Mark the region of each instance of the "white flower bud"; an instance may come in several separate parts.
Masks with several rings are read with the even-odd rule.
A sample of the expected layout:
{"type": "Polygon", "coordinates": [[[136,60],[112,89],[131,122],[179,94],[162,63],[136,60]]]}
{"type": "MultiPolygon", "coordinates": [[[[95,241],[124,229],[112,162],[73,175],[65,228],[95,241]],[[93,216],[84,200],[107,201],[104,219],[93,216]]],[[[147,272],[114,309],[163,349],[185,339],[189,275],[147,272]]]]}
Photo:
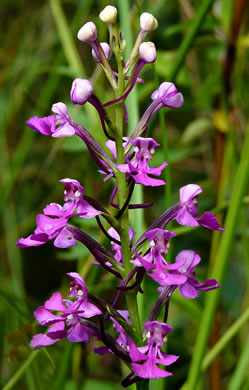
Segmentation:
{"type": "Polygon", "coordinates": [[[92,85],[89,80],[77,78],[73,81],[70,95],[73,103],[76,104],[82,105],[86,103],[89,98],[92,94],[93,93],[93,89],[92,85]]]}
{"type": "Polygon", "coordinates": [[[96,41],[97,37],[97,30],[96,25],[92,22],[88,22],[84,24],[78,32],[77,37],[80,41],[85,42],[92,42],[96,41]]]}
{"type": "MultiPolygon", "coordinates": [[[[111,55],[111,48],[109,44],[105,42],[104,42],[100,43],[100,44],[104,52],[105,56],[107,59],[108,61],[111,55]]],[[[92,55],[94,60],[98,62],[98,60],[95,52],[93,48],[92,51],[92,55]]]]}
{"type": "Polygon", "coordinates": [[[158,22],[156,18],[152,15],[148,13],[144,12],[146,13],[141,14],[140,19],[140,27],[141,31],[145,32],[154,31],[158,26],[158,22]]]}
{"type": "Polygon", "coordinates": [[[143,42],[139,47],[139,53],[140,59],[144,61],[146,63],[151,63],[155,62],[156,58],[156,50],[155,46],[153,42],[143,42]]]}
{"type": "Polygon", "coordinates": [[[104,22],[108,24],[114,24],[116,22],[117,16],[117,11],[116,7],[109,5],[103,9],[99,15],[99,18],[104,22]]]}

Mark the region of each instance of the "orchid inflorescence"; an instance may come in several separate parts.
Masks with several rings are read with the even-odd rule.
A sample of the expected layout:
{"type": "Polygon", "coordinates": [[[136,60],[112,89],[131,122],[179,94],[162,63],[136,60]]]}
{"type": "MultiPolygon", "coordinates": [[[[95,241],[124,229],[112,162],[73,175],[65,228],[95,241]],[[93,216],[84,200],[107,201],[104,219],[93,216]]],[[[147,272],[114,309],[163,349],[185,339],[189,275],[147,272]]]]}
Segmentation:
{"type": "Polygon", "coordinates": [[[136,184],[155,187],[165,185],[164,180],[158,178],[167,165],[167,161],[158,167],[151,167],[149,163],[158,144],[153,138],[146,137],[150,122],[155,113],[163,107],[176,108],[182,106],[184,98],[172,82],[164,82],[151,94],[152,102],[144,113],[130,136],[125,135],[125,124],[128,120],[125,100],[137,82],[141,82],[139,75],[144,66],[156,61],[156,50],[153,42],[143,42],[147,33],[157,28],[158,22],[150,13],[143,13],[140,18],[140,31],[128,60],[124,62],[123,57],[125,42],[116,26],[117,10],[112,6],[107,6],[100,14],[100,19],[108,25],[110,36],[110,44],[98,41],[96,25],[91,22],[86,23],[78,32],[78,39],[89,44],[92,48],[92,56],[106,74],[114,93],[114,99],[104,103],[94,94],[94,88],[89,80],[78,78],[73,81],[70,97],[73,103],[77,105],[92,104],[98,113],[103,131],[107,139],[106,145],[110,152],[108,155],[89,131],[70,117],[66,105],[61,102],[52,105],[53,114],[42,118],[35,116],[27,120],[27,125],[32,129],[42,134],[54,137],[69,137],[76,135],[83,140],[105,181],[112,179],[114,183],[113,191],[110,198],[110,208],[116,208],[116,217],[96,200],[84,194],[84,187],[75,179],[66,178],[60,181],[64,186],[64,204],[50,203],[36,219],[37,227],[29,237],[19,239],[16,246],[23,247],[40,246],[53,239],[55,247],[64,248],[75,246],[79,242],[83,243],[94,257],[93,263],[111,273],[118,279],[116,296],[112,304],[90,293],[81,275],[75,272],[67,273],[71,279],[68,299],[63,299],[60,292],[56,292],[41,306],[33,313],[40,325],[49,327],[45,334],[36,334],[31,341],[31,347],[37,349],[54,344],[65,337],[71,342],[89,342],[91,336],[101,341],[104,345],[95,349],[96,354],[112,353],[117,355],[127,364],[131,371],[122,383],[125,387],[143,378],[157,378],[173,375],[157,365],[168,366],[177,360],[178,356],[166,354],[162,349],[167,339],[167,334],[173,330],[166,322],[171,295],[177,289],[184,298],[197,298],[198,292],[215,289],[220,287],[214,278],[201,283],[195,278],[195,268],[201,261],[200,255],[189,249],[182,250],[177,255],[174,263],[169,262],[167,255],[171,239],[177,234],[164,228],[173,220],[184,226],[196,227],[200,225],[212,230],[222,230],[215,216],[210,211],[198,216],[197,196],[203,191],[198,184],[188,184],[180,189],[179,201],[157,218],[139,238],[135,239],[135,231],[129,226],[128,209],[150,207],[151,203],[131,204],[131,198],[136,184]],[[142,332],[137,305],[137,293],[143,293],[141,284],[146,274],[158,284],[159,297],[152,308],[147,322],[143,324],[146,332],[142,332]],[[103,246],[80,228],[71,223],[70,218],[95,218],[99,226],[109,240],[109,249],[103,246]],[[122,294],[126,297],[127,310],[118,310],[119,300],[122,294]],[[113,52],[116,59],[118,72],[113,71],[108,60],[113,52]],[[108,333],[106,323],[112,321],[117,338],[108,333]],[[156,321],[161,308],[165,308],[164,322],[156,321]],[[116,114],[114,120],[107,109],[112,105],[116,114]],[[106,230],[102,223],[103,219],[111,226],[106,230]]]}

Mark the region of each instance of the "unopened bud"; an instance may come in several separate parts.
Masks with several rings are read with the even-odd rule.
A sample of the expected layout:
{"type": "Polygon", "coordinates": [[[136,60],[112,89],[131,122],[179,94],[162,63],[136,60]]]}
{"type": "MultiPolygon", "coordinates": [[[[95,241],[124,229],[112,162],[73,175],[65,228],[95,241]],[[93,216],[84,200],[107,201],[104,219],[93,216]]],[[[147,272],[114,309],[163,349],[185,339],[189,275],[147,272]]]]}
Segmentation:
{"type": "Polygon", "coordinates": [[[116,22],[117,16],[117,11],[116,7],[109,5],[103,9],[99,15],[99,18],[104,22],[108,24],[114,24],[116,22]]]}
{"type": "Polygon", "coordinates": [[[140,20],[140,27],[141,31],[145,32],[154,31],[158,26],[158,22],[156,18],[152,15],[150,13],[146,13],[146,12],[142,14],[141,13],[140,20]]]}
{"type": "Polygon", "coordinates": [[[155,46],[153,42],[145,42],[139,45],[139,53],[140,59],[144,61],[146,63],[151,63],[155,62],[156,58],[156,50],[155,46]]]}
{"type": "MultiPolygon", "coordinates": [[[[102,48],[106,58],[107,58],[108,61],[111,55],[111,48],[109,44],[105,42],[101,43],[100,42],[101,48],[102,48]]],[[[98,62],[99,62],[95,52],[93,48],[92,51],[92,55],[94,60],[98,62]]]]}
{"type": "Polygon", "coordinates": [[[97,37],[97,30],[96,25],[92,22],[88,22],[84,24],[78,32],[77,37],[80,41],[85,42],[92,42],[96,41],[97,37]]]}
{"type": "Polygon", "coordinates": [[[77,78],[73,82],[70,94],[71,99],[74,104],[77,104],[82,105],[86,103],[93,92],[93,88],[92,85],[89,80],[77,78]]]}

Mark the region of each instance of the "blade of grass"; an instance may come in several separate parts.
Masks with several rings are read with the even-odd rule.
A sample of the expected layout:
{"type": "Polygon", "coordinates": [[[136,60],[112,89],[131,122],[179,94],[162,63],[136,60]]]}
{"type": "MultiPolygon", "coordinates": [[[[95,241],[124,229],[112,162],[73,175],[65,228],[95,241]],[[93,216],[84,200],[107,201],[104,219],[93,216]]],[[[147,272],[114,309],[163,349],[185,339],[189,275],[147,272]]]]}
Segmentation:
{"type": "Polygon", "coordinates": [[[35,358],[36,358],[40,351],[38,350],[34,351],[33,350],[29,357],[22,365],[3,388],[2,390],[10,390],[17,382],[25,372],[35,358]]]}
{"type": "MultiPolygon", "coordinates": [[[[221,241],[216,255],[218,260],[213,267],[212,275],[221,283],[223,282],[224,276],[230,253],[233,244],[243,198],[245,192],[248,184],[249,174],[249,125],[248,125],[245,138],[240,160],[235,176],[233,189],[227,215],[225,222],[225,227],[226,231],[222,233],[221,241]]],[[[201,320],[199,331],[196,342],[190,367],[187,383],[188,390],[192,390],[196,389],[201,367],[203,357],[207,345],[212,323],[217,305],[219,300],[220,293],[220,289],[218,289],[209,294],[206,298],[204,309],[201,320]]]]}
{"type": "Polygon", "coordinates": [[[188,33],[185,37],[179,49],[177,58],[176,59],[175,64],[172,70],[169,80],[173,82],[175,81],[177,76],[183,65],[187,54],[192,45],[195,38],[210,9],[214,1],[215,0],[206,0],[201,3],[201,4],[197,12],[195,19],[193,20],[192,25],[189,32],[188,33]]]}
{"type": "MultiPolygon", "coordinates": [[[[231,379],[227,390],[238,390],[242,389],[242,385],[245,378],[245,374],[248,373],[249,350],[249,338],[248,338],[245,344],[237,364],[234,372],[231,379]]],[[[248,389],[248,381],[244,389],[248,389]]]]}
{"type": "MultiPolygon", "coordinates": [[[[228,344],[232,339],[239,331],[249,320],[249,307],[232,325],[219,340],[215,345],[207,354],[202,363],[201,367],[201,371],[205,371],[212,362],[219,354],[228,344]]],[[[232,388],[230,389],[228,390],[232,390],[232,388]]]]}
{"type": "Polygon", "coordinates": [[[81,77],[84,77],[85,71],[78,52],[76,46],[72,37],[72,33],[64,13],[60,0],[51,0],[49,1],[51,9],[56,25],[65,56],[70,67],[74,70],[81,74],[81,77]]]}

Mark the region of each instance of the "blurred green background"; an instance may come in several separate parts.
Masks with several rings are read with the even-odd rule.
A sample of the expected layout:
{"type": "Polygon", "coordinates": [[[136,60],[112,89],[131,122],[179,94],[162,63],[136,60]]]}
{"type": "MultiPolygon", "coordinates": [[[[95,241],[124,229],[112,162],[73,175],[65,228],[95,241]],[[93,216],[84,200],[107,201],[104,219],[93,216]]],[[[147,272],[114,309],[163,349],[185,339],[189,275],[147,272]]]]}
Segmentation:
{"type": "MultiPolygon", "coordinates": [[[[105,140],[96,112],[88,104],[82,109],[70,103],[70,92],[72,80],[77,77],[88,78],[92,81],[96,95],[104,102],[112,97],[107,81],[92,58],[90,48],[76,39],[77,30],[87,21],[92,20],[97,25],[99,41],[108,41],[107,27],[97,18],[99,13],[108,3],[120,8],[123,30],[131,29],[134,41],[139,30],[139,14],[150,11],[158,20],[160,27],[146,38],[156,43],[157,61],[154,66],[146,66],[141,75],[147,83],[138,85],[129,106],[131,120],[136,123],[133,102],[136,101],[140,115],[151,102],[150,95],[160,82],[173,80],[186,99],[182,108],[175,110],[165,110],[155,118],[148,133],[163,145],[154,156],[155,166],[164,162],[166,154],[169,165],[169,192],[165,194],[163,187],[144,189],[144,200],[154,202],[154,207],[145,211],[145,226],[149,224],[164,211],[167,206],[177,201],[179,188],[189,183],[199,183],[204,190],[199,199],[200,211],[215,209],[222,225],[231,204],[230,200],[236,190],[233,186],[236,177],[248,121],[249,105],[248,93],[249,89],[249,8],[246,0],[157,0],[133,1],[53,0],[47,1],[1,0],[0,101],[1,194],[0,199],[1,222],[0,315],[0,368],[1,384],[6,389],[44,390],[47,386],[60,390],[120,389],[119,381],[127,374],[125,368],[112,355],[101,357],[91,352],[93,345],[68,344],[65,340],[45,351],[32,352],[28,343],[33,333],[38,331],[32,312],[57,289],[67,292],[68,279],[64,273],[79,270],[86,279],[92,293],[99,294],[110,302],[114,295],[115,280],[93,267],[87,250],[80,245],[65,251],[56,249],[51,243],[41,247],[21,250],[14,245],[19,237],[31,234],[35,226],[35,217],[49,202],[63,202],[63,185],[57,181],[67,177],[79,180],[85,188],[85,192],[107,205],[112,187],[111,181],[104,184],[84,145],[76,137],[69,139],[54,139],[40,135],[26,126],[25,122],[33,115],[43,116],[50,115],[51,104],[61,101],[68,105],[71,116],[82,124],[104,145],[105,140]],[[128,7],[129,13],[124,14],[123,4],[128,7]]],[[[222,390],[249,389],[248,295],[249,291],[249,195],[244,189],[242,202],[237,209],[237,219],[233,221],[234,232],[229,253],[224,261],[224,281],[209,343],[210,348],[223,336],[238,319],[242,321],[223,346],[218,356],[200,378],[200,389],[222,390]]],[[[174,375],[165,381],[152,381],[151,389],[180,389],[186,381],[205,298],[200,294],[199,300],[187,302],[177,296],[170,305],[169,324],[176,329],[169,337],[168,352],[180,355],[180,359],[170,368],[174,375]]],[[[196,250],[203,258],[197,277],[204,281],[210,270],[219,260],[216,255],[221,237],[205,229],[176,228],[178,235],[173,244],[172,257],[183,248],[196,250]]],[[[145,320],[157,296],[155,283],[147,278],[144,284],[147,305],[141,306],[145,320]]],[[[94,221],[88,220],[81,226],[100,242],[104,241],[94,221]]]]}

